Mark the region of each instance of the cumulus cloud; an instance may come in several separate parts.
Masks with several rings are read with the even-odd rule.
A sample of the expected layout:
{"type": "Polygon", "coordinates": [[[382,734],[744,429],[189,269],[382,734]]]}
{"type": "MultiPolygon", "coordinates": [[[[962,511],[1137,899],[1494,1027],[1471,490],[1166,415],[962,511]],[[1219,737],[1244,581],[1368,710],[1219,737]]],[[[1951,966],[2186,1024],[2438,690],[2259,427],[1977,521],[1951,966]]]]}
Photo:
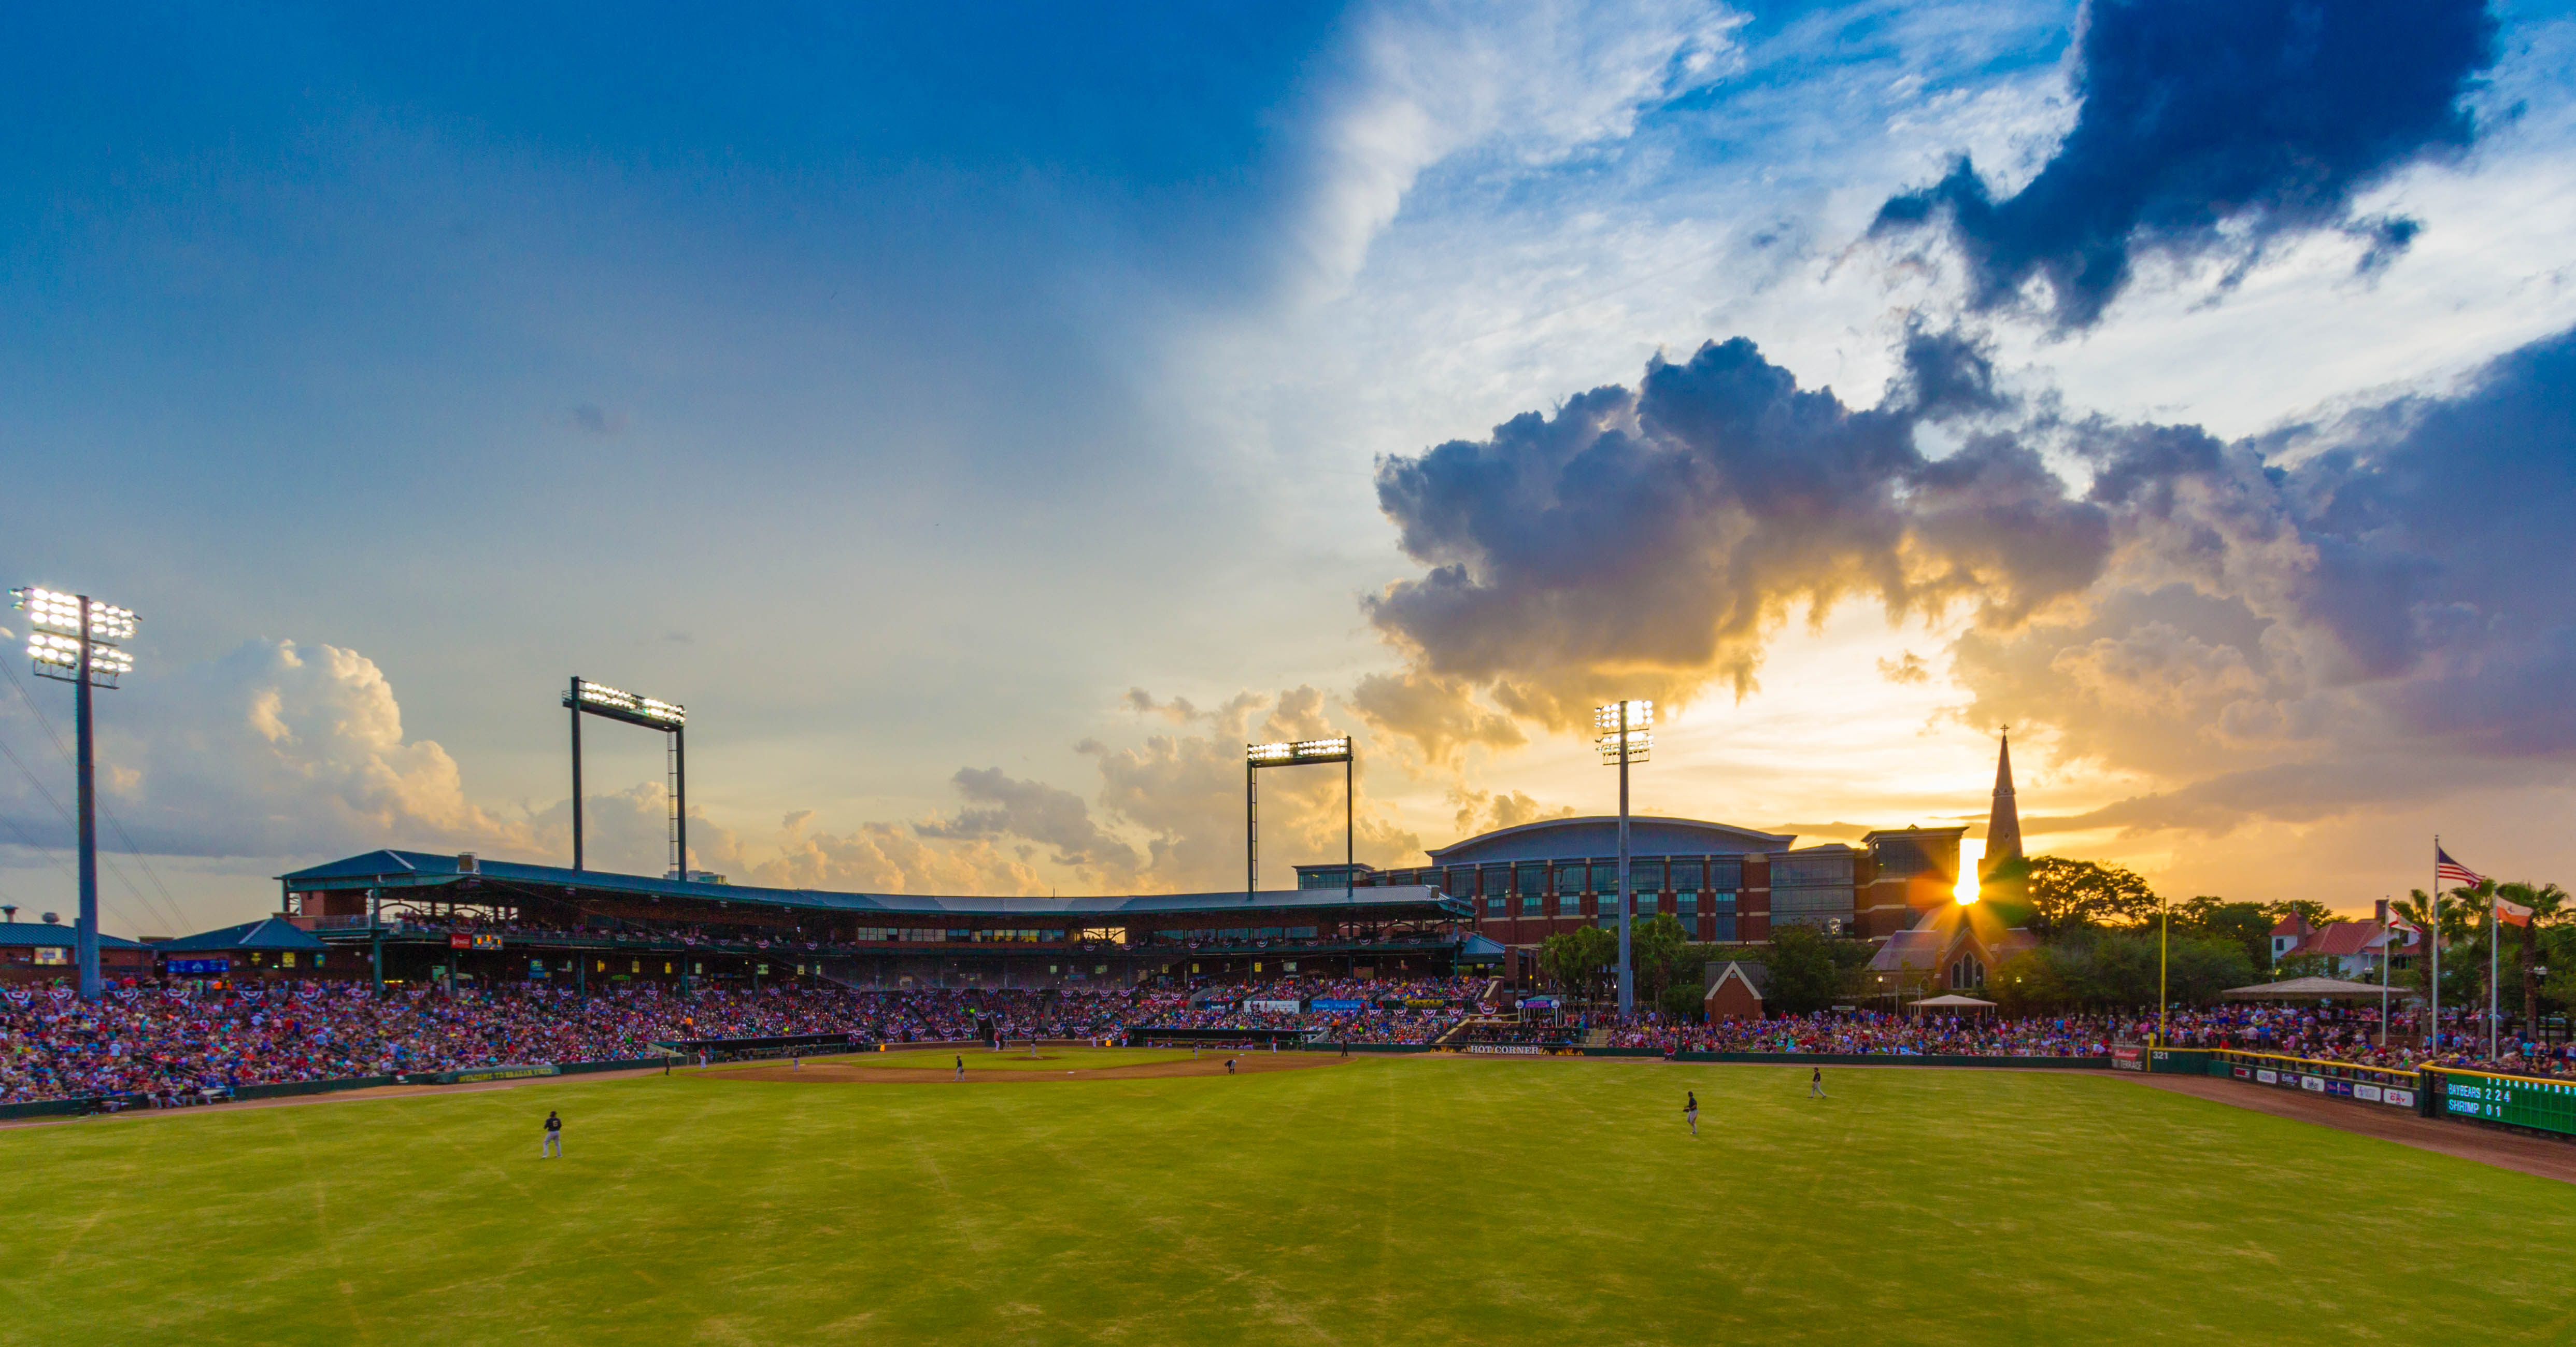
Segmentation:
{"type": "Polygon", "coordinates": [[[998,769],[960,769],[952,779],[971,806],[947,818],[915,825],[921,837],[954,840],[1022,838],[1050,849],[1054,864],[1070,867],[1087,880],[1096,876],[1114,882],[1133,874],[1140,861],[1133,847],[1102,830],[1085,801],[1073,792],[1039,782],[1012,778],[998,769]]]}
{"type": "Polygon", "coordinates": [[[2563,774],[2576,760],[2576,715],[2563,691],[2576,676],[2576,602],[2554,565],[2576,523],[2576,332],[2504,356],[2450,394],[2400,397],[2273,440],[2223,443],[2188,427],[2087,428],[2100,468],[2088,495],[2118,520],[2117,558],[2077,612],[2006,634],[1969,632],[1953,646],[1953,674],[1972,696],[1966,717],[2049,729],[2058,755],[2180,783],[2064,825],[2210,829],[2259,815],[2295,821],[2375,801],[2408,801],[2437,782],[2563,774]]]}
{"type": "Polygon", "coordinates": [[[1714,677],[1749,690],[1768,635],[1801,606],[1817,618],[1848,596],[1874,597],[1893,618],[1967,604],[1981,623],[2008,627],[2091,585],[2109,554],[2108,514],[2097,504],[2073,498],[2033,449],[2004,434],[1977,434],[1945,458],[1930,458],[1916,444],[1918,429],[2002,410],[1984,354],[1967,338],[1916,332],[1901,351],[1903,371],[1878,407],[1850,408],[1829,389],[1806,389],[1744,338],[1706,345],[1685,363],[1652,362],[1638,390],[1609,385],[1573,397],[1553,416],[1522,414],[1482,441],[1454,441],[1378,465],[1378,496],[1407,553],[1430,569],[1367,600],[1369,617],[1437,687],[1482,686],[1511,714],[1557,727],[1579,727],[1595,701],[1618,695],[1684,701],[1714,677]]]}
{"type": "Polygon", "coordinates": [[[799,811],[786,816],[773,843],[775,853],[750,865],[745,872],[752,882],[773,886],[869,892],[1028,895],[1049,891],[1036,869],[988,837],[960,841],[925,838],[915,826],[875,820],[843,832],[811,828],[812,811],[799,811]]]}
{"type": "Polygon", "coordinates": [[[1510,749],[1526,743],[1526,735],[1510,717],[1478,704],[1473,687],[1463,681],[1409,670],[1390,674],[1370,674],[1359,679],[1350,696],[1353,709],[1381,732],[1414,745],[1433,766],[1461,769],[1468,748],[1510,749]]]}
{"type": "Polygon", "coordinates": [[[2062,328],[2089,327],[2130,281],[2139,254],[2230,257],[2240,273],[2268,242],[2296,232],[2339,228],[2366,242],[2363,270],[2376,271],[2407,246],[2419,226],[2405,219],[2353,219],[2353,196],[2408,164],[2464,150],[2476,131],[2460,100],[2494,58],[2496,25],[2481,0],[2090,0],[2084,11],[2075,77],[2081,112],[2055,154],[2024,188],[2000,200],[1964,155],[1937,184],[1888,200],[1872,228],[1882,236],[1928,225],[1944,227],[1968,266],[1971,306],[1980,311],[2031,303],[2062,328]],[[2044,299],[2028,292],[2034,279],[2045,284],[2044,299]]]}
{"type": "MultiPolygon", "coordinates": [[[[1270,698],[1238,696],[1227,705],[1247,708],[1243,719],[1226,719],[1200,734],[1156,734],[1124,749],[1089,741],[1080,747],[1097,760],[1101,785],[1098,798],[1104,816],[1143,835],[1147,857],[1139,887],[1177,891],[1219,891],[1240,886],[1244,863],[1244,743],[1248,735],[1263,741],[1320,737],[1346,732],[1330,716],[1325,693],[1305,685],[1270,698]]],[[[1293,885],[1293,864],[1341,857],[1344,819],[1343,775],[1325,767],[1265,771],[1259,784],[1264,887],[1293,885]]],[[[1371,759],[1364,755],[1355,766],[1355,848],[1361,861],[1385,865],[1411,861],[1422,849],[1421,839],[1379,808],[1367,789],[1371,759]]]]}
{"type": "MultiPolygon", "coordinates": [[[[1867,409],[1798,383],[1742,339],[1705,346],[1685,364],[1654,363],[1639,388],[1601,387],[1499,426],[1491,436],[1380,462],[1380,502],[1423,572],[1365,601],[1368,614],[1410,667],[1366,682],[1354,703],[1382,728],[1416,734],[1434,753],[1506,737],[1477,717],[1485,700],[1521,721],[1580,731],[1591,703],[1624,694],[1683,701],[1712,685],[1748,686],[1781,623],[1852,599],[1878,603],[1892,619],[1946,611],[1947,678],[1967,696],[1952,712],[1968,724],[2012,723],[2055,760],[2141,781],[2148,793],[2080,822],[2088,827],[2205,829],[2230,816],[2302,819],[2405,793],[2371,779],[2404,763],[2482,764],[2503,775],[2576,765],[2576,594],[2557,565],[2576,520],[2576,332],[2532,343],[2441,392],[2410,393],[2254,438],[2223,440],[2196,426],[2120,422],[1997,397],[1973,343],[1915,333],[1887,396],[1867,409]]],[[[1879,669],[1896,682],[1929,682],[1932,663],[1911,651],[1879,669]]],[[[1463,826],[1484,814],[1481,799],[1453,793],[1463,826]]]]}

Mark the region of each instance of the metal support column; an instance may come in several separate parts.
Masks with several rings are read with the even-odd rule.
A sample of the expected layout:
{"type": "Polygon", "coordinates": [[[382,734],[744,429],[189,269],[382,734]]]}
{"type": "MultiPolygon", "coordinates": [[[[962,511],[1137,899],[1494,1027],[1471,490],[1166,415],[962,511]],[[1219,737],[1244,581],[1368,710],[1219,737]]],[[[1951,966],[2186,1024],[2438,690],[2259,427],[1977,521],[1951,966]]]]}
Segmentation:
{"type": "Polygon", "coordinates": [[[1631,919],[1633,908],[1630,867],[1629,712],[1630,701],[1620,702],[1619,725],[1620,744],[1619,755],[1618,892],[1619,911],[1617,967],[1618,1010],[1623,1017],[1634,1013],[1634,972],[1631,959],[1631,919]]]}
{"type": "Polygon", "coordinates": [[[79,996],[86,1001],[96,1001],[101,995],[102,981],[99,961],[97,871],[95,818],[91,600],[83,594],[77,598],[80,613],[79,648],[75,678],[77,835],[78,839],[78,906],[75,935],[79,996]]]}
{"type": "Polygon", "coordinates": [[[567,700],[570,711],[572,870],[578,872],[584,869],[583,804],[581,727],[581,679],[576,676],[571,679],[567,700]]]}

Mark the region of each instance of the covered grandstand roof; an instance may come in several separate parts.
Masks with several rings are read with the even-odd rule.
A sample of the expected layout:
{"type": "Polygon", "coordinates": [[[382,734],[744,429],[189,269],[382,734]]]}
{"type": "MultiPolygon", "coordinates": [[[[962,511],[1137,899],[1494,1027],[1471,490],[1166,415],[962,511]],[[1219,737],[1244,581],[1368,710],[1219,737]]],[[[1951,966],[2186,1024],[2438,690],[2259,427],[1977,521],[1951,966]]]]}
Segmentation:
{"type": "MultiPolygon", "coordinates": [[[[68,924],[0,922],[0,946],[11,947],[34,946],[71,946],[76,940],[75,927],[68,924]]],[[[142,943],[102,932],[98,936],[100,947],[142,947],[142,943]]]]}
{"type": "Polygon", "coordinates": [[[468,870],[465,856],[385,849],[358,855],[278,876],[291,890],[408,889],[463,886],[467,881],[658,898],[675,898],[891,918],[1062,919],[1106,923],[1153,917],[1287,917],[1349,911],[1389,916],[1416,915],[1463,918],[1473,915],[1469,904],[1426,885],[1173,894],[1036,897],[853,893],[677,880],[480,859],[468,870]]]}
{"type": "Polygon", "coordinates": [[[315,936],[278,917],[268,917],[256,921],[218,929],[159,943],[155,947],[158,951],[177,953],[223,950],[323,950],[329,947],[315,936]]]}

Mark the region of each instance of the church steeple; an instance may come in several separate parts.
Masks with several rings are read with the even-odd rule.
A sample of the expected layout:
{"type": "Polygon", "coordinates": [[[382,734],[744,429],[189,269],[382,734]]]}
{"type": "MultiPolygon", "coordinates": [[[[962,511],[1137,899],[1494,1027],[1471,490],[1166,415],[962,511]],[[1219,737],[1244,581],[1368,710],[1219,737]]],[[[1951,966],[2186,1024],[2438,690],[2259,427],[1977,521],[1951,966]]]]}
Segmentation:
{"type": "Polygon", "coordinates": [[[2023,858],[2023,848],[2009,754],[2008,726],[2000,747],[1983,860],[1980,865],[1981,877],[1993,876],[1998,868],[2009,862],[2020,862],[2023,858]]]}

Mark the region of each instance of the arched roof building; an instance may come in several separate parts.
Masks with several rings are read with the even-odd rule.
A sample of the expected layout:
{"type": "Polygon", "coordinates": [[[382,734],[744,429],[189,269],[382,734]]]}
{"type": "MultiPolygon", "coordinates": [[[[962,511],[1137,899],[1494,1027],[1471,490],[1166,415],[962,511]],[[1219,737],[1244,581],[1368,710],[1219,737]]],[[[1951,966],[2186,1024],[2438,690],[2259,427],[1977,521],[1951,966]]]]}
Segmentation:
{"type": "MultiPolygon", "coordinates": [[[[1775,925],[1801,922],[1867,938],[1912,928],[1923,913],[1949,901],[1958,872],[1961,826],[1870,831],[1856,842],[1798,847],[1796,836],[1701,820],[1631,815],[1631,885],[1640,916],[1670,912],[1700,941],[1766,941],[1775,925]]],[[[1428,851],[1428,866],[1382,870],[1360,865],[1347,881],[1360,888],[1382,885],[1426,886],[1472,902],[1476,931],[1509,946],[1529,946],[1588,922],[1615,922],[1618,886],[1616,816],[1547,819],[1488,832],[1428,851]]],[[[1297,866],[1301,887],[1339,889],[1346,883],[1343,865],[1297,866]]]]}

